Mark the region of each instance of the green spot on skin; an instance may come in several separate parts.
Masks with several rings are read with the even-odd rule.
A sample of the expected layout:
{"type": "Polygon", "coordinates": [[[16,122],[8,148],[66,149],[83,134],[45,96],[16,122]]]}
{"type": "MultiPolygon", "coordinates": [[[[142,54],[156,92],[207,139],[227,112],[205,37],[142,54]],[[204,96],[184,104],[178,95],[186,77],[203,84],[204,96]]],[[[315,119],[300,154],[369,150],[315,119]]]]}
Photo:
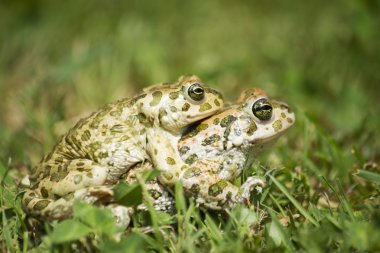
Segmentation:
{"type": "Polygon", "coordinates": [[[100,159],[104,159],[108,157],[109,156],[108,152],[101,152],[98,154],[98,158],[100,159]]]}
{"type": "Polygon", "coordinates": [[[214,125],[218,125],[220,123],[220,119],[219,118],[215,118],[213,121],[213,122],[214,125]]]}
{"type": "Polygon", "coordinates": [[[58,182],[59,180],[58,174],[56,173],[52,173],[50,176],[50,181],[54,182],[58,182]]]}
{"type": "Polygon", "coordinates": [[[209,195],[214,196],[214,197],[222,193],[224,188],[229,184],[224,180],[222,180],[210,186],[208,191],[209,195]]]}
{"type": "Polygon", "coordinates": [[[205,103],[201,105],[199,111],[199,112],[203,112],[211,109],[212,107],[209,103],[205,103]]]}
{"type": "Polygon", "coordinates": [[[52,153],[49,153],[49,154],[45,156],[44,161],[46,162],[50,160],[52,156],[52,153]]]}
{"type": "Polygon", "coordinates": [[[195,160],[199,157],[195,154],[193,154],[189,156],[185,161],[186,163],[190,165],[195,162],[195,160]]]}
{"type": "MultiPolygon", "coordinates": [[[[125,135],[120,138],[120,142],[124,142],[129,140],[131,138],[127,135],[125,135]]],[[[108,142],[106,138],[106,143],[111,143],[112,139],[108,139],[110,140],[108,142]]]]}
{"type": "Polygon", "coordinates": [[[220,124],[220,126],[226,128],[223,135],[224,137],[223,145],[225,149],[228,141],[231,130],[232,127],[231,127],[235,120],[236,122],[237,118],[231,115],[227,116],[228,117],[223,118],[220,124]]]}
{"type": "Polygon", "coordinates": [[[287,122],[289,123],[293,123],[293,120],[291,118],[287,118],[287,122]]]}
{"type": "Polygon", "coordinates": [[[153,99],[152,100],[150,103],[150,106],[155,106],[159,104],[161,100],[163,93],[160,91],[154,91],[152,94],[153,99]]]}
{"type": "Polygon", "coordinates": [[[89,127],[92,129],[97,129],[99,126],[100,122],[96,120],[94,120],[90,123],[89,127]]]}
{"type": "Polygon", "coordinates": [[[177,99],[179,96],[179,92],[178,91],[176,92],[172,92],[169,94],[169,98],[173,100],[177,99]]]}
{"type": "Polygon", "coordinates": [[[208,128],[208,124],[204,123],[202,123],[200,124],[196,127],[197,132],[198,131],[199,132],[207,129],[208,128]]]}
{"type": "Polygon", "coordinates": [[[200,186],[197,184],[193,184],[190,189],[189,189],[192,194],[197,195],[200,191],[200,186]]]}
{"type": "Polygon", "coordinates": [[[286,118],[286,114],[283,112],[282,111],[281,116],[282,118],[286,118]]]}
{"type": "Polygon", "coordinates": [[[221,120],[220,125],[222,127],[226,127],[233,123],[237,118],[231,115],[229,115],[227,116],[221,120]]]}
{"type": "Polygon", "coordinates": [[[96,142],[92,143],[87,147],[90,152],[94,153],[101,147],[101,143],[99,142],[96,142]]]}
{"type": "Polygon", "coordinates": [[[82,178],[82,175],[75,175],[74,178],[74,182],[75,184],[79,184],[82,180],[83,176],[82,178]]]}
{"type": "Polygon", "coordinates": [[[170,111],[173,112],[177,112],[177,108],[173,106],[170,106],[170,111]]]}
{"type": "Polygon", "coordinates": [[[110,130],[111,133],[114,134],[119,133],[123,133],[124,127],[122,125],[118,124],[115,125],[114,124],[110,130]]]}
{"type": "Polygon", "coordinates": [[[31,192],[29,195],[29,197],[36,197],[37,196],[35,192],[31,192]]]}
{"type": "Polygon", "coordinates": [[[42,187],[40,191],[41,191],[41,193],[42,197],[47,198],[48,198],[49,195],[47,189],[44,187],[42,187]]]}
{"type": "Polygon", "coordinates": [[[34,210],[38,211],[42,210],[47,207],[50,202],[50,200],[40,200],[40,202],[39,200],[33,208],[34,210]]]}
{"type": "Polygon", "coordinates": [[[168,114],[164,108],[160,108],[159,111],[159,117],[160,119],[168,114]]]}
{"type": "Polygon", "coordinates": [[[218,108],[220,105],[220,103],[218,99],[216,99],[215,98],[214,103],[218,108]]]}
{"type": "Polygon", "coordinates": [[[205,88],[206,93],[209,93],[215,95],[221,100],[223,100],[223,98],[222,94],[215,90],[210,88],[205,88]]]}
{"type": "Polygon", "coordinates": [[[182,111],[188,111],[190,107],[190,104],[189,103],[185,103],[182,107],[182,111]]]}
{"type": "Polygon", "coordinates": [[[111,127],[105,124],[103,124],[101,128],[101,132],[102,136],[106,136],[107,133],[110,128],[111,127]]]}
{"type": "Polygon", "coordinates": [[[164,172],[160,174],[167,180],[170,181],[173,177],[173,175],[172,174],[167,172],[164,172]]]}
{"type": "Polygon", "coordinates": [[[195,128],[190,131],[186,134],[181,137],[181,140],[184,140],[188,138],[193,137],[199,133],[199,132],[204,130],[208,128],[208,124],[202,123],[200,124],[195,128]]]}
{"type": "Polygon", "coordinates": [[[256,124],[252,119],[250,125],[248,132],[247,130],[247,134],[250,136],[257,130],[257,126],[256,124]]]}
{"type": "Polygon", "coordinates": [[[176,163],[176,162],[173,158],[169,157],[167,157],[166,160],[167,164],[171,165],[175,165],[176,163]]]}
{"type": "Polygon", "coordinates": [[[136,115],[127,116],[124,121],[123,124],[131,127],[134,127],[138,120],[139,122],[140,118],[141,117],[141,119],[146,119],[146,115],[142,113],[141,114],[140,116],[140,114],[136,115]]]}
{"type": "Polygon", "coordinates": [[[122,112],[122,108],[118,108],[115,110],[110,112],[110,115],[114,117],[118,117],[121,116],[122,112]]]}
{"type": "Polygon", "coordinates": [[[59,165],[57,168],[58,173],[62,172],[63,171],[67,171],[67,166],[65,166],[59,165]]]}
{"type": "Polygon", "coordinates": [[[152,198],[157,200],[158,198],[162,196],[162,194],[156,190],[152,189],[148,191],[150,195],[152,198]]]}
{"type": "Polygon", "coordinates": [[[91,135],[90,131],[89,130],[85,130],[81,137],[81,140],[84,141],[88,141],[90,139],[91,135]]]}
{"type": "Polygon", "coordinates": [[[53,161],[57,164],[59,164],[63,162],[63,158],[62,157],[58,157],[53,161]]]}
{"type": "Polygon", "coordinates": [[[276,133],[277,132],[280,130],[281,130],[282,126],[282,124],[281,120],[276,120],[272,125],[272,126],[276,133]]]}
{"type": "Polygon", "coordinates": [[[204,146],[209,145],[216,142],[220,140],[222,138],[219,135],[215,134],[212,135],[204,139],[201,144],[202,145],[204,146]]]}
{"type": "Polygon", "coordinates": [[[26,198],[24,198],[23,203],[24,201],[24,206],[27,206],[30,202],[31,201],[35,198],[28,197],[26,198]]]}
{"type": "Polygon", "coordinates": [[[193,178],[191,177],[196,177],[201,174],[201,170],[200,169],[196,167],[193,167],[187,170],[186,171],[183,176],[186,179],[193,178]]]}
{"type": "Polygon", "coordinates": [[[184,147],[180,147],[179,150],[178,150],[181,155],[183,155],[187,153],[190,149],[188,146],[182,146],[184,147]]]}
{"type": "Polygon", "coordinates": [[[136,103],[137,101],[146,97],[148,95],[146,94],[142,94],[137,96],[133,99],[131,99],[132,104],[136,103]]]}
{"type": "Polygon", "coordinates": [[[45,167],[45,168],[43,172],[43,178],[45,178],[49,176],[50,176],[51,168],[53,168],[49,165],[48,165],[46,166],[45,167]]]}
{"type": "MultiPolygon", "coordinates": [[[[143,113],[139,113],[137,116],[138,119],[140,123],[146,123],[148,120],[145,114],[143,113]]],[[[134,125],[131,125],[135,122],[129,122],[132,124],[130,125],[131,127],[134,125]]]]}
{"type": "Polygon", "coordinates": [[[287,105],[283,104],[281,104],[280,107],[282,110],[285,110],[290,113],[291,111],[291,110],[287,105]]]}

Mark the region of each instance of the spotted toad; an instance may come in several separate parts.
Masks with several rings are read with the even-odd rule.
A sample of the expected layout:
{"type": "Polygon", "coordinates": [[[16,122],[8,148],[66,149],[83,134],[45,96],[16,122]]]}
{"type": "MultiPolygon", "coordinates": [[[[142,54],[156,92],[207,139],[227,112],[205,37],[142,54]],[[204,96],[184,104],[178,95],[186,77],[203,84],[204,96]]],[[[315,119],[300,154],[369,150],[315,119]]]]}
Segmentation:
{"type": "MultiPolygon", "coordinates": [[[[133,166],[145,160],[149,160],[155,151],[147,147],[148,138],[147,131],[153,128],[161,137],[162,142],[172,143],[165,138],[174,138],[177,142],[186,126],[213,114],[223,106],[223,100],[221,94],[215,90],[203,86],[199,78],[195,76],[182,76],[177,82],[159,84],[146,88],[142,94],[129,99],[125,99],[109,104],[78,122],[68,133],[64,135],[49,154],[45,156],[35,168],[30,176],[24,180],[24,184],[29,186],[22,199],[23,206],[26,212],[34,216],[51,220],[68,218],[72,213],[73,199],[82,199],[91,203],[107,203],[112,201],[112,189],[108,187],[118,182],[120,176],[127,172],[133,166]]],[[[177,159],[181,159],[176,148],[165,151],[166,146],[161,146],[160,151],[166,154],[170,161],[162,166],[156,165],[155,167],[164,171],[165,178],[160,181],[164,184],[170,184],[180,172],[179,168],[175,166],[177,159]]],[[[127,217],[130,210],[121,206],[109,205],[112,211],[116,217],[127,217]]]]}
{"type": "MultiPolygon", "coordinates": [[[[220,112],[200,122],[181,137],[178,143],[178,149],[185,166],[183,166],[179,178],[183,185],[185,193],[193,197],[198,204],[210,209],[218,210],[231,208],[240,203],[249,204],[250,194],[254,188],[265,186],[265,181],[257,177],[249,177],[244,184],[239,187],[232,184],[245,168],[250,167],[257,154],[263,149],[271,144],[295,123],[295,115],[285,103],[269,99],[261,89],[249,89],[242,92],[236,103],[227,107],[220,112]]],[[[155,143],[159,143],[161,137],[157,134],[155,143]]],[[[162,157],[165,155],[159,151],[157,155],[162,157]]]]}

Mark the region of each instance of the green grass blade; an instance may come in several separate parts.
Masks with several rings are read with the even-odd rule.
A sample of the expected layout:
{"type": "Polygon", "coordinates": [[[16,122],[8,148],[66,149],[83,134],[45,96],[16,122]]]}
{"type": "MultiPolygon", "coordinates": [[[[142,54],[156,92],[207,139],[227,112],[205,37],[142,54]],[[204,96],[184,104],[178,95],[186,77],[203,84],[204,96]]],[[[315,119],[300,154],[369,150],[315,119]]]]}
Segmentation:
{"type": "Polygon", "coordinates": [[[369,181],[380,184],[380,174],[368,171],[362,170],[358,170],[358,171],[355,175],[369,181]]]}
{"type": "Polygon", "coordinates": [[[343,205],[344,210],[346,210],[351,219],[351,220],[355,220],[354,212],[353,211],[348,199],[346,197],[344,189],[340,180],[337,180],[337,184],[341,195],[342,196],[341,201],[341,202],[343,205]]]}
{"type": "Polygon", "coordinates": [[[319,225],[317,221],[308,213],[294,197],[288,192],[286,188],[271,175],[269,175],[270,178],[275,184],[285,195],[299,211],[306,219],[316,226],[319,227],[319,225]]]}

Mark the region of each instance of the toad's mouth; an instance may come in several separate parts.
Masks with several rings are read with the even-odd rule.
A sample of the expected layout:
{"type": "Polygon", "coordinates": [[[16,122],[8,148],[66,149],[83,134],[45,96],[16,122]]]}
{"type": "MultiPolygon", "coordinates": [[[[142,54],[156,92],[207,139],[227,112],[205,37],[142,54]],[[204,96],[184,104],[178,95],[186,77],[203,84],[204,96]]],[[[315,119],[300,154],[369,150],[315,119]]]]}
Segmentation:
{"type": "Polygon", "coordinates": [[[201,115],[188,115],[187,118],[189,119],[193,119],[198,120],[205,119],[212,115],[216,114],[218,111],[219,110],[216,110],[212,111],[205,113],[201,115]]]}
{"type": "Polygon", "coordinates": [[[285,131],[281,131],[283,132],[280,132],[274,135],[268,137],[255,139],[252,143],[253,145],[258,144],[262,144],[276,141],[280,136],[284,134],[285,131]]]}

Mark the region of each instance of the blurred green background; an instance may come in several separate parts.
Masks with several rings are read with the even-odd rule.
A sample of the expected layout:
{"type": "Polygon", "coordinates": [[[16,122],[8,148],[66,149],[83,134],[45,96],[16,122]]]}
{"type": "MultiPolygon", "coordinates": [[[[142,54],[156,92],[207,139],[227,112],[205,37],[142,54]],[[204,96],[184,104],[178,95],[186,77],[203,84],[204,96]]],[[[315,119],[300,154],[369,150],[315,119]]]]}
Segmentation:
{"type": "Polygon", "coordinates": [[[192,73],[199,75],[207,85],[213,86],[222,91],[227,99],[234,99],[243,87],[260,86],[271,96],[278,97],[296,109],[299,120],[297,126],[290,133],[288,149],[303,149],[303,135],[306,129],[302,118],[305,114],[349,153],[353,147],[358,148],[365,159],[379,159],[380,57],[380,3],[373,0],[323,1],[170,1],[86,1],[80,0],[58,1],[33,0],[27,1],[9,0],[0,2],[0,97],[0,156],[4,163],[11,157],[14,163],[34,164],[50,149],[63,129],[67,128],[65,121],[84,115],[107,103],[136,93],[144,86],[164,81],[175,81],[181,74],[192,73]]]}

